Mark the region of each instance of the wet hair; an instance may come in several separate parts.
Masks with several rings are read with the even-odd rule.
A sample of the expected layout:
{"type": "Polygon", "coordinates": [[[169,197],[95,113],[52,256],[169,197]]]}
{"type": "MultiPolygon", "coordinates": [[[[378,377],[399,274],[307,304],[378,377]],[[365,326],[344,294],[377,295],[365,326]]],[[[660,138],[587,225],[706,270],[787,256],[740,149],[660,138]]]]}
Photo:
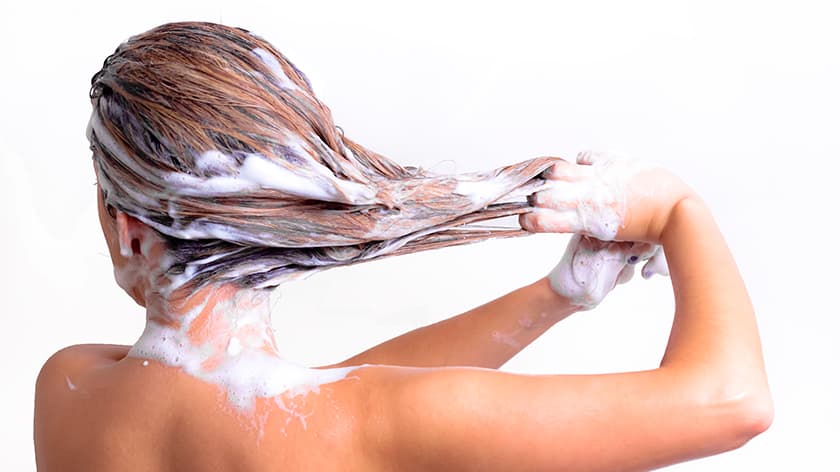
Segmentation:
{"type": "Polygon", "coordinates": [[[105,61],[101,70],[93,76],[90,94],[93,110],[87,131],[105,204],[135,217],[157,231],[167,243],[169,260],[164,272],[172,279],[195,289],[211,282],[234,282],[244,287],[272,287],[295,275],[384,257],[528,233],[518,228],[485,226],[475,223],[531,211],[524,198],[545,182],[539,175],[554,162],[555,158],[538,158],[487,172],[440,176],[418,167],[404,167],[352,141],[333,123],[330,111],[315,95],[308,78],[268,42],[245,30],[211,23],[185,22],[162,25],[125,41],[105,61]]]}

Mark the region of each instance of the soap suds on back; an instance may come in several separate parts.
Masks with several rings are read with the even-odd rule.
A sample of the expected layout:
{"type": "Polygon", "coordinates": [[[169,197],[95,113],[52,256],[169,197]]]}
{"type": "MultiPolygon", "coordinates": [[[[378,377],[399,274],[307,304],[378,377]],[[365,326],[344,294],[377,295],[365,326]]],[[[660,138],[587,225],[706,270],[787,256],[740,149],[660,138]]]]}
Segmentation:
{"type": "Polygon", "coordinates": [[[171,316],[164,316],[165,321],[159,321],[153,316],[148,319],[144,332],[129,352],[129,356],[157,361],[164,365],[179,368],[186,373],[223,389],[229,402],[241,410],[253,410],[257,398],[275,399],[285,394],[299,395],[318,391],[320,385],[341,380],[358,367],[327,369],[311,369],[283,359],[276,352],[270,323],[268,294],[245,290],[214,306],[211,313],[207,313],[206,301],[184,315],[173,320],[171,316]],[[207,337],[195,339],[194,323],[207,323],[211,318],[214,331],[202,330],[207,337]],[[211,347],[226,339],[220,350],[211,347]]]}

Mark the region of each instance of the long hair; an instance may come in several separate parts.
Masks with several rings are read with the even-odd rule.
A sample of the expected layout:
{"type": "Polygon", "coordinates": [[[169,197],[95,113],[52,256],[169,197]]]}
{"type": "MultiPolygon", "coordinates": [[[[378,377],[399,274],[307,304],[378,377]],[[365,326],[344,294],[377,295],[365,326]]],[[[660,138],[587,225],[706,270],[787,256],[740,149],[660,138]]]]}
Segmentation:
{"type": "Polygon", "coordinates": [[[438,175],[417,167],[404,167],[350,140],[333,122],[329,109],[316,98],[308,78],[268,42],[245,30],[209,23],[186,22],[163,25],[133,37],[118,47],[92,79],[90,95],[93,109],[87,131],[105,204],[135,217],[156,230],[166,240],[170,259],[165,271],[175,285],[196,288],[210,282],[233,281],[245,287],[272,287],[298,274],[385,257],[527,233],[521,229],[482,226],[475,223],[530,211],[525,198],[545,182],[539,175],[556,160],[542,157],[482,173],[438,175]]]}

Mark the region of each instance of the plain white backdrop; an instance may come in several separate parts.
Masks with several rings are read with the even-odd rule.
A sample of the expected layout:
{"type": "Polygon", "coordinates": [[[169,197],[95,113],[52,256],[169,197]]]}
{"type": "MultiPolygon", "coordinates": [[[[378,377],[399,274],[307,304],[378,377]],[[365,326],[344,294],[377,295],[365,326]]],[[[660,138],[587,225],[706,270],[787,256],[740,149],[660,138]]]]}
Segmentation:
{"type": "MultiPolygon", "coordinates": [[[[42,363],[60,347],[78,343],[132,343],[143,329],[143,311],[116,287],[96,216],[94,177],[84,132],[89,112],[88,81],[118,44],[129,36],[170,20],[206,20],[244,27],[267,38],[309,76],[316,91],[349,137],[400,162],[451,172],[486,169],[541,155],[570,157],[583,148],[612,149],[661,162],[696,188],[711,207],[740,266],[757,310],[777,416],[770,430],[736,452],[675,466],[671,470],[839,470],[835,449],[839,439],[838,310],[834,302],[837,278],[837,206],[840,109],[840,28],[829,2],[504,2],[331,2],[171,1],[133,2],[5,2],[0,9],[0,200],[2,207],[2,284],[0,470],[34,470],[32,407],[35,378],[42,363]]],[[[320,274],[278,289],[274,321],[287,356],[311,364],[334,362],[399,333],[459,313],[543,276],[559,260],[568,236],[543,235],[418,254],[320,274]]],[[[613,292],[598,309],[568,318],[505,366],[507,370],[531,373],[612,372],[656,367],[664,348],[674,306],[668,279],[637,279],[613,292]]]]}

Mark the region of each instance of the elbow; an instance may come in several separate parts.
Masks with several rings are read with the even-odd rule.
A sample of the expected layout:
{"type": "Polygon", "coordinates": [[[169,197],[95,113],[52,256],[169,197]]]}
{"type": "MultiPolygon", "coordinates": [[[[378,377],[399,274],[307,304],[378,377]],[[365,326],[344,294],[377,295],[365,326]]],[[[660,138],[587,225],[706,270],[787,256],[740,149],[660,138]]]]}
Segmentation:
{"type": "Polygon", "coordinates": [[[682,407],[691,412],[683,424],[689,434],[696,434],[696,456],[700,457],[717,454],[739,448],[768,429],[772,424],[774,417],[774,404],[764,376],[747,380],[744,375],[723,375],[716,378],[707,374],[694,372],[682,386],[686,402],[682,407]]]}
{"type": "Polygon", "coordinates": [[[764,388],[753,392],[743,392],[718,401],[711,407],[714,412],[711,416],[715,417],[717,436],[722,442],[720,446],[722,450],[730,450],[738,448],[744,445],[752,439],[767,430],[772,423],[774,416],[774,405],[768,389],[764,388]]]}
{"type": "Polygon", "coordinates": [[[769,392],[765,389],[762,391],[754,394],[748,395],[738,401],[738,405],[736,409],[734,431],[737,436],[741,438],[743,444],[758,435],[766,431],[771,425],[774,418],[774,405],[769,392]]]}

